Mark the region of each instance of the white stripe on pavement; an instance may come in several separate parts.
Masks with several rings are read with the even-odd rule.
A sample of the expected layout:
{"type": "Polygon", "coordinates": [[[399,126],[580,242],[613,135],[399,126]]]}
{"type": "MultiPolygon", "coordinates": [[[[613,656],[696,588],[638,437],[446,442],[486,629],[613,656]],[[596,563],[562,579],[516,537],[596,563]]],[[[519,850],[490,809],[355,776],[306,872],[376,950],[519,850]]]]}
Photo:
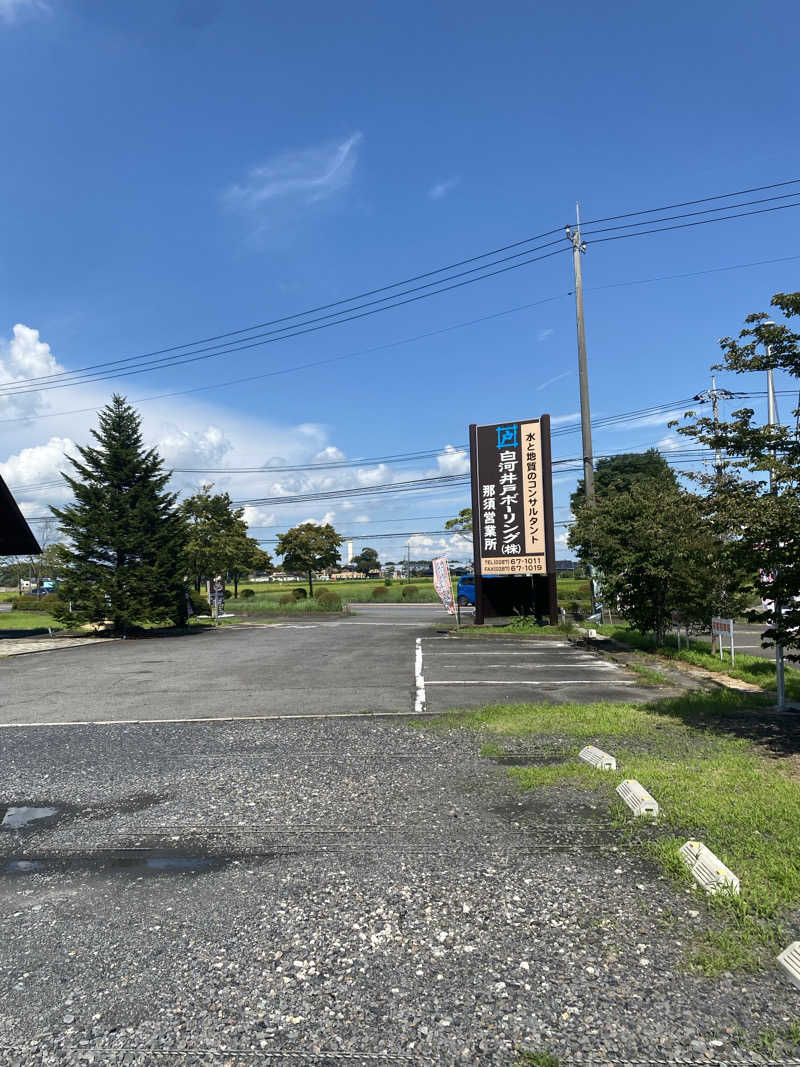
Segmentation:
{"type": "MultiPolygon", "coordinates": [[[[498,685],[511,686],[530,685],[534,686],[541,685],[547,686],[570,685],[591,685],[598,684],[600,680],[596,679],[568,680],[559,680],[555,679],[545,680],[529,680],[512,679],[501,681],[465,680],[427,680],[427,686],[437,685],[498,685]]],[[[614,681],[614,685],[635,685],[636,681],[619,679],[614,681]]]]}
{"type": "Polygon", "coordinates": [[[422,638],[417,638],[415,642],[415,681],[416,685],[415,704],[415,712],[423,712],[425,709],[425,682],[423,672],[423,659],[422,638]]]}

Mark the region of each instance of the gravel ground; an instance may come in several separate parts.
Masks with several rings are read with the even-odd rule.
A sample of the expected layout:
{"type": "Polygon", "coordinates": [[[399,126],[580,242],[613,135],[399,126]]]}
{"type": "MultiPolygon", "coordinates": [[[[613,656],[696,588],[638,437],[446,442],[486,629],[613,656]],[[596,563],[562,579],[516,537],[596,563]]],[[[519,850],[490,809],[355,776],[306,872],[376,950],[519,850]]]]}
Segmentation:
{"type": "Polygon", "coordinates": [[[187,1064],[310,1063],[514,1064],[517,1050],[547,1051],[567,1062],[769,1062],[735,1040],[798,1017],[798,995],[778,974],[708,980],[686,974],[680,964],[694,931],[706,922],[703,900],[675,888],[617,845],[601,802],[567,788],[521,796],[500,767],[478,756],[475,736],[438,735],[368,718],[295,722],[160,724],[4,731],[0,763],[0,805],[56,806],[60,812],[34,829],[0,833],[0,989],[0,1064],[187,1064]]]}

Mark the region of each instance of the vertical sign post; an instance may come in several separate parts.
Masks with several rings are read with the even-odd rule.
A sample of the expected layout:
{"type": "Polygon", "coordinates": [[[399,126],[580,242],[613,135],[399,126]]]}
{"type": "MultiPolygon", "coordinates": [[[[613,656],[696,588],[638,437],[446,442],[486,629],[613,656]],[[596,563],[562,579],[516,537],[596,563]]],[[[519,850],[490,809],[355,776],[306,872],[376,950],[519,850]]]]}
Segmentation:
{"type": "Polygon", "coordinates": [[[475,623],[479,626],[484,620],[483,576],[539,575],[547,581],[550,623],[557,624],[557,608],[549,416],[545,415],[538,419],[470,427],[470,445],[476,602],[475,623]]]}

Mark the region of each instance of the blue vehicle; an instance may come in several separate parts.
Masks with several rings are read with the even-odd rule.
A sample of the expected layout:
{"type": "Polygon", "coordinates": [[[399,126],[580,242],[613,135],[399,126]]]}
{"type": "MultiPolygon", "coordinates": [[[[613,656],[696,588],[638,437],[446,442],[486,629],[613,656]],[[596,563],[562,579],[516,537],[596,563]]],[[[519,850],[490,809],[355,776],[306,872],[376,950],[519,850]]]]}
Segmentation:
{"type": "Polygon", "coordinates": [[[459,605],[464,606],[470,605],[474,607],[476,602],[475,597],[475,576],[474,575],[466,575],[459,578],[457,589],[457,601],[459,605]]]}

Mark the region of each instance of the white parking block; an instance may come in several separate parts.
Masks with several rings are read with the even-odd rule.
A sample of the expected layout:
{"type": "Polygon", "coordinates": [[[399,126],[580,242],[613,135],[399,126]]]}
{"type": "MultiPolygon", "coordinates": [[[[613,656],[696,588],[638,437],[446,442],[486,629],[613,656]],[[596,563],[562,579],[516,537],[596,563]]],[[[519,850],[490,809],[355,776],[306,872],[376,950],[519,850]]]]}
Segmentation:
{"type": "Polygon", "coordinates": [[[800,989],[800,941],[795,941],[786,948],[777,958],[777,962],[780,969],[794,986],[800,989]]]}
{"type": "Polygon", "coordinates": [[[702,842],[689,840],[680,848],[679,853],[684,862],[689,868],[693,878],[706,892],[712,895],[724,890],[738,895],[740,891],[740,885],[739,880],[702,842]]]}
{"type": "Polygon", "coordinates": [[[657,816],[659,812],[659,807],[657,802],[641,785],[637,780],[625,780],[617,787],[616,791],[621,798],[631,809],[636,816],[648,815],[657,816]]]}
{"type": "Polygon", "coordinates": [[[594,746],[585,746],[579,753],[579,758],[600,770],[617,770],[617,765],[615,757],[594,746]]]}

